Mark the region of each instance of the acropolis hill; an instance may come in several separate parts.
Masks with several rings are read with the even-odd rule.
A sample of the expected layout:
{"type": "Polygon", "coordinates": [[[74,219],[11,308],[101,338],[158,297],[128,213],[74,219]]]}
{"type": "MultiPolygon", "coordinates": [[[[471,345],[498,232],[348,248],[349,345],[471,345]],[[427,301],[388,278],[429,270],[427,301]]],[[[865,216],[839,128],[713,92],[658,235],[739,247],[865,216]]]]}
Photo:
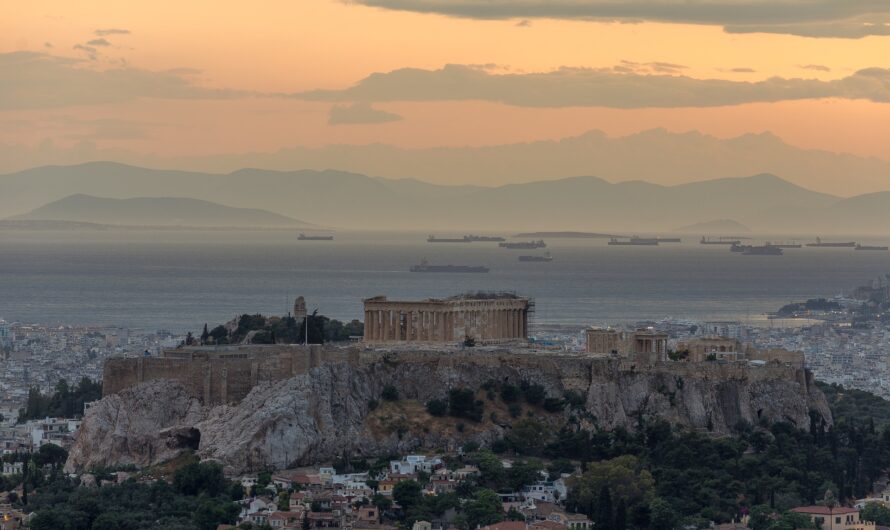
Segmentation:
{"type": "Polygon", "coordinates": [[[200,348],[178,349],[178,357],[110,360],[105,370],[105,397],[89,409],[67,463],[69,470],[130,463],[146,465],[169,459],[185,449],[195,449],[201,458],[219,460],[230,473],[328,461],[343,455],[382,455],[420,449],[454,448],[470,439],[486,444],[505,436],[516,421],[531,418],[557,431],[563,427],[582,429],[636,427],[641,419],[662,418],[675,424],[718,433],[729,433],[742,422],[785,421],[807,429],[813,417],[831,423],[830,412],[810,373],[800,365],[776,360],[756,366],[744,361],[695,363],[656,360],[644,362],[605,355],[540,352],[518,346],[494,346],[463,349],[405,344],[370,347],[295,346],[200,348]],[[527,404],[521,416],[512,418],[497,399],[486,398],[485,386],[539,384],[549,398],[567,403],[557,411],[527,404]],[[470,389],[485,408],[481,421],[431,416],[423,405],[433,399],[447,399],[451,389],[470,389]],[[381,398],[385,387],[397,388],[398,400],[390,401],[381,398]],[[581,398],[569,405],[569,394],[581,398]]]}

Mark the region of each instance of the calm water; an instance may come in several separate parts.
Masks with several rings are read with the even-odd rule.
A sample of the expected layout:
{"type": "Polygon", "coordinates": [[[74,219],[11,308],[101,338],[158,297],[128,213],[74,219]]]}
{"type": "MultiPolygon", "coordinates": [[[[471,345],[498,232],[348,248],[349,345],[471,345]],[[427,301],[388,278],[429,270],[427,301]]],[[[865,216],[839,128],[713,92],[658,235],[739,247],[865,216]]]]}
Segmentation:
{"type": "Polygon", "coordinates": [[[28,322],[119,325],[142,329],[196,330],[205,323],[220,323],[242,312],[286,313],[296,295],[304,295],[310,308],[342,320],[362,317],[361,298],[379,294],[409,298],[445,296],[473,290],[510,290],[536,299],[536,323],[580,325],[672,317],[706,319],[751,319],[788,302],[816,296],[833,296],[890,270],[890,252],[857,252],[850,249],[792,249],[781,257],[739,256],[720,246],[702,246],[692,237],[680,245],[667,244],[657,247],[609,247],[604,240],[548,239],[548,249],[556,260],[550,263],[519,263],[516,256],[540,251],[504,250],[495,243],[427,244],[426,234],[338,233],[334,242],[302,242],[289,232],[32,232],[0,231],[0,319],[28,322]],[[437,265],[446,263],[490,266],[489,274],[420,274],[408,272],[408,267],[424,258],[437,265]]]}

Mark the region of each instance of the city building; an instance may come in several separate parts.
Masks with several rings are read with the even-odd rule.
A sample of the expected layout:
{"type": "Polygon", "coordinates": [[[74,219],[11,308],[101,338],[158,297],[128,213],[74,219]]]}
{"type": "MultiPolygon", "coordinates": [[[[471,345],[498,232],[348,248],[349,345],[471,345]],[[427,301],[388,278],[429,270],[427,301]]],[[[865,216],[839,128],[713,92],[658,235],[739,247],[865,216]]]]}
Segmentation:
{"type": "Polygon", "coordinates": [[[708,321],[701,324],[698,328],[698,333],[703,336],[720,337],[724,337],[736,339],[745,339],[747,328],[741,322],[735,321],[708,321]]]}
{"type": "Polygon", "coordinates": [[[364,338],[365,343],[458,343],[470,339],[479,344],[518,341],[526,341],[528,336],[528,322],[531,305],[529,299],[506,293],[480,293],[455,296],[444,299],[430,299],[418,301],[397,301],[378,296],[364,300],[365,319],[364,338]]]}
{"type": "Polygon", "coordinates": [[[875,530],[877,525],[873,522],[868,522],[860,521],[859,516],[859,510],[854,508],[819,506],[812,506],[800,507],[792,509],[793,512],[808,516],[813,522],[816,527],[822,530],[875,530]]]}

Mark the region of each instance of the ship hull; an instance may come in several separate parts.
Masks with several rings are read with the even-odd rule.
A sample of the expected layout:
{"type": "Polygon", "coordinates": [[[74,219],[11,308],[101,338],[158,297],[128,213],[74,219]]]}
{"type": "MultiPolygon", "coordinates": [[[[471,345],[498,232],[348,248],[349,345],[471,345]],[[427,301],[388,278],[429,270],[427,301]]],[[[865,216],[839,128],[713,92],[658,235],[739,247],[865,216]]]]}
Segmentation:
{"type": "Polygon", "coordinates": [[[476,266],[450,266],[420,265],[410,267],[410,272],[415,273],[488,273],[489,271],[488,267],[476,266]]]}

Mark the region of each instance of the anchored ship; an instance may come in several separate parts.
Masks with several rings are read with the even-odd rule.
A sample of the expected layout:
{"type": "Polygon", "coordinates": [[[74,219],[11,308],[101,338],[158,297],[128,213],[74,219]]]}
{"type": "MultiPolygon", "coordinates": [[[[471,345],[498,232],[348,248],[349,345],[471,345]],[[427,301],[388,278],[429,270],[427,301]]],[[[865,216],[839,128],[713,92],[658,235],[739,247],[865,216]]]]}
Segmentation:
{"type": "Polygon", "coordinates": [[[808,247],[816,247],[839,248],[852,248],[856,247],[857,243],[855,242],[825,242],[821,240],[818,236],[815,243],[809,243],[805,245],[808,247]]]}
{"type": "Polygon", "coordinates": [[[433,243],[465,243],[470,241],[466,237],[456,238],[439,238],[433,235],[429,235],[426,242],[433,243]]]}
{"type": "Polygon", "coordinates": [[[536,240],[538,241],[520,242],[503,242],[499,243],[500,247],[508,249],[531,249],[544,248],[547,246],[543,240],[536,240]]]}
{"type": "Polygon", "coordinates": [[[741,255],[755,255],[774,256],[783,255],[783,249],[772,245],[766,244],[768,245],[756,246],[748,246],[742,251],[741,255]]]}
{"type": "Polygon", "coordinates": [[[518,261],[523,262],[548,262],[553,261],[553,258],[549,252],[545,253],[547,254],[541,256],[533,255],[521,255],[518,257],[518,261]]]}
{"type": "Polygon", "coordinates": [[[886,246],[882,246],[864,245],[858,244],[855,246],[855,250],[872,251],[887,251],[890,247],[886,246]]]}
{"type": "Polygon", "coordinates": [[[334,236],[306,235],[304,233],[300,233],[297,239],[307,241],[330,241],[334,239],[334,236]]]}
{"type": "Polygon", "coordinates": [[[418,265],[411,266],[410,272],[427,273],[489,273],[489,268],[482,266],[446,265],[432,265],[427,262],[427,260],[422,260],[422,262],[418,265]]]}
{"type": "Polygon", "coordinates": [[[655,238],[642,238],[635,236],[627,240],[623,240],[616,238],[611,238],[608,243],[608,245],[628,246],[657,246],[659,243],[659,239],[655,238]]]}
{"type": "Polygon", "coordinates": [[[770,243],[766,243],[773,246],[784,249],[791,248],[802,248],[802,244],[793,241],[791,242],[770,243]]]}
{"type": "Polygon", "coordinates": [[[463,239],[469,242],[501,242],[505,241],[505,237],[495,236],[486,236],[474,235],[465,235],[463,239]]]}
{"type": "Polygon", "coordinates": [[[732,238],[720,237],[716,239],[707,238],[703,236],[700,241],[700,244],[707,245],[739,245],[741,242],[741,240],[737,238],[732,238]]]}

